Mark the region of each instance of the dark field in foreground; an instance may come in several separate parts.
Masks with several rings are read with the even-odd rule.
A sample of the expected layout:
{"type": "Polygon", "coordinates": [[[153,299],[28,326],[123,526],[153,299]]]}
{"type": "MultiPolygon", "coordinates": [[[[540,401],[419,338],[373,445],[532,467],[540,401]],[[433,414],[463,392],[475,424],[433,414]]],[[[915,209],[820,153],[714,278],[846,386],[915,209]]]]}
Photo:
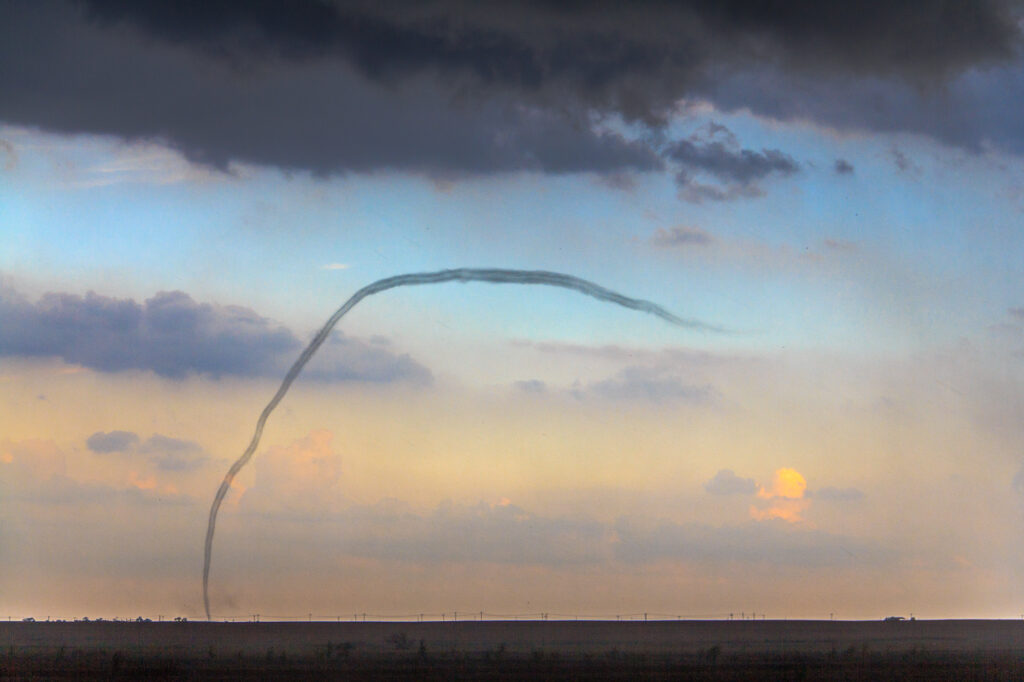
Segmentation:
{"type": "Polygon", "coordinates": [[[1024,679],[1024,621],[829,622],[825,621],[491,622],[449,623],[130,623],[124,622],[0,623],[0,677],[42,678],[227,679],[243,676],[267,678],[323,676],[350,679],[494,679],[778,679],[1024,679]]]}

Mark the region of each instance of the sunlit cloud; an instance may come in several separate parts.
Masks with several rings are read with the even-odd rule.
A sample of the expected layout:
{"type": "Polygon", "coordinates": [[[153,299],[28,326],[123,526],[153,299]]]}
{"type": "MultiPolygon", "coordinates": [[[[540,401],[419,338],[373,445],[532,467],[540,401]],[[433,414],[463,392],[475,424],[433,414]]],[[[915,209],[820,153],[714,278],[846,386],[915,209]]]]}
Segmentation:
{"type": "Polygon", "coordinates": [[[776,471],[769,486],[760,486],[757,495],[759,502],[750,506],[750,514],[753,519],[761,521],[778,519],[793,523],[803,521],[802,514],[809,505],[809,500],[805,498],[807,483],[804,477],[797,470],[790,468],[781,468],[776,471]]]}

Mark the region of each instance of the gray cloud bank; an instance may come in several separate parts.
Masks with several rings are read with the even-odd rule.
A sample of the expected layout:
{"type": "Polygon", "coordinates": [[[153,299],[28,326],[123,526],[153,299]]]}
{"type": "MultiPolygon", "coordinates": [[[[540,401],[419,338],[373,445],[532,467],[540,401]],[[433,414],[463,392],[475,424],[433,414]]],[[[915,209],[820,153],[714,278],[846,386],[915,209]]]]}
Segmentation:
{"type": "Polygon", "coordinates": [[[482,503],[472,506],[443,503],[430,513],[420,514],[388,504],[351,510],[348,520],[352,528],[340,549],[358,555],[395,560],[443,562],[490,562],[512,564],[573,564],[598,562],[607,554],[608,529],[602,524],[589,520],[537,516],[514,505],[492,506],[482,503]]]}
{"type": "Polygon", "coordinates": [[[727,180],[725,188],[701,183],[690,194],[718,199],[755,194],[753,182],[765,175],[793,173],[796,163],[780,150],[731,150],[627,138],[601,125],[612,115],[657,132],[680,100],[709,100],[723,110],[747,109],[773,118],[811,120],[840,128],[923,132],[950,143],[976,148],[985,141],[1016,152],[1024,149],[1024,119],[1010,115],[1024,100],[1024,79],[1019,69],[1020,4],[1009,0],[921,0],[764,3],[753,0],[612,3],[500,2],[468,3],[457,0],[388,3],[318,0],[183,3],[172,0],[44,0],[0,5],[0,121],[60,132],[109,134],[128,139],[159,139],[191,158],[222,167],[236,160],[322,174],[398,170],[457,176],[525,170],[553,173],[648,171],[679,164],[687,188],[695,168],[727,180]]]}
{"type": "MultiPolygon", "coordinates": [[[[663,561],[682,561],[708,565],[751,564],[821,568],[861,563],[876,564],[891,562],[897,554],[871,542],[814,529],[795,528],[783,522],[752,522],[736,525],[714,526],[700,523],[654,522],[629,516],[608,523],[585,516],[548,516],[532,512],[514,504],[499,505],[442,503],[432,510],[420,512],[401,502],[390,500],[373,505],[352,507],[327,518],[317,517],[321,541],[326,533],[334,537],[329,541],[340,553],[388,560],[439,563],[485,563],[556,566],[598,564],[620,561],[632,564],[646,564],[663,561]]],[[[250,511],[288,521],[292,526],[305,523],[305,515],[250,511]]]]}
{"type": "Polygon", "coordinates": [[[715,564],[746,562],[815,567],[838,567],[857,563],[882,564],[891,562],[895,557],[895,552],[865,541],[817,530],[794,530],[781,520],[722,527],[714,527],[702,524],[681,524],[665,521],[652,530],[636,530],[623,521],[617,525],[618,546],[615,554],[625,561],[648,562],[666,559],[676,559],[715,564]]]}
{"type": "MultiPolygon", "coordinates": [[[[128,299],[115,299],[90,292],[84,296],[65,293],[48,293],[34,303],[9,287],[0,287],[0,356],[54,357],[101,372],[147,370],[165,378],[180,379],[192,373],[209,376],[278,377],[284,373],[302,344],[292,332],[245,307],[197,302],[184,292],[161,292],[141,303],[128,299]]],[[[309,376],[327,381],[406,382],[423,383],[431,381],[431,372],[407,355],[396,354],[383,345],[341,335],[336,331],[320,359],[310,367],[309,376]]],[[[123,436],[107,434],[96,446],[113,448],[123,436]]]]}
{"type": "Polygon", "coordinates": [[[670,229],[659,228],[651,238],[651,243],[655,246],[661,248],[675,248],[687,246],[708,246],[715,241],[711,234],[699,228],[684,226],[678,226],[670,229]]]}

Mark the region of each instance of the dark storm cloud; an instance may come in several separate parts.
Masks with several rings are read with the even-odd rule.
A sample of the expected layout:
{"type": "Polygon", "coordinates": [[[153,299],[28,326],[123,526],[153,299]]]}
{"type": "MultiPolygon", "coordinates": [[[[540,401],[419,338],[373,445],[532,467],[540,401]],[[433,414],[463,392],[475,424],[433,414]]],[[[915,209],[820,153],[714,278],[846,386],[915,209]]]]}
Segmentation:
{"type": "MultiPolygon", "coordinates": [[[[140,304],[130,299],[115,299],[89,292],[85,297],[64,293],[49,293],[33,303],[9,288],[0,288],[0,356],[55,357],[99,371],[150,370],[161,376],[178,379],[192,373],[213,376],[280,376],[301,344],[292,332],[245,307],[199,303],[183,292],[161,292],[140,304]]],[[[326,350],[324,360],[310,374],[323,380],[388,382],[401,381],[428,382],[431,373],[406,355],[397,355],[381,345],[336,335],[326,350]]]]}
{"type": "Polygon", "coordinates": [[[224,58],[279,58],[296,61],[334,55],[356,65],[361,72],[384,79],[426,70],[472,74],[478,81],[538,88],[548,79],[569,81],[582,89],[598,90],[642,74],[686,76],[715,63],[771,58],[803,67],[862,73],[932,75],[1011,55],[1018,33],[1010,2],[989,1],[900,0],[884,3],[794,1],[768,4],[754,0],[708,0],[631,2],[462,2],[458,0],[388,3],[318,0],[242,3],[225,0],[191,3],[162,0],[140,3],[127,0],[85,0],[86,15],[100,25],[129,25],[171,44],[187,46],[224,58]]]}
{"type": "MultiPolygon", "coordinates": [[[[726,110],[744,108],[782,118],[812,119],[838,126],[920,131],[967,144],[982,138],[1010,143],[1024,125],[1006,109],[952,107],[960,116],[934,116],[928,95],[973,67],[1010,63],[1018,43],[1017,6],[1001,0],[765,3],[749,0],[613,3],[502,2],[472,3],[449,0],[421,3],[330,2],[326,0],[188,3],[46,0],[0,5],[0,120],[61,132],[83,132],[162,140],[194,159],[221,166],[237,160],[322,173],[401,170],[454,176],[525,170],[555,173],[593,171],[609,175],[657,169],[663,165],[653,144],[629,140],[600,126],[608,113],[657,127],[681,98],[707,98],[726,110]],[[888,94],[881,100],[861,97],[864,82],[878,82],[888,94]]],[[[692,198],[728,198],[757,194],[753,180],[769,172],[787,172],[789,158],[777,150],[741,150],[739,157],[713,161],[713,151],[683,146],[674,150],[675,157],[730,176],[735,185],[690,187],[692,198]]],[[[1008,90],[981,81],[974,99],[1008,90]]]]}
{"type": "Polygon", "coordinates": [[[839,130],[922,134],[948,144],[977,152],[989,147],[1024,155],[1024,118],[1016,115],[1024,105],[1024,71],[1018,58],[1005,66],[972,69],[930,85],[912,86],[900,79],[873,77],[856,78],[848,75],[821,77],[792,72],[786,73],[767,67],[728,74],[699,94],[724,111],[749,111],[768,118],[797,122],[814,121],[839,130]]]}
{"type": "Polygon", "coordinates": [[[716,495],[751,495],[757,492],[757,485],[753,478],[743,478],[735,474],[734,470],[728,469],[723,469],[717,472],[715,476],[705,483],[704,488],[707,492],[716,495]]]}
{"type": "MultiPolygon", "coordinates": [[[[342,59],[297,60],[265,57],[262,46],[220,60],[191,42],[157,41],[121,25],[101,27],[85,22],[65,3],[48,2],[35,9],[0,7],[0,21],[19,28],[0,44],[0,120],[62,132],[91,132],[135,139],[158,138],[193,160],[225,168],[232,160],[312,171],[319,174],[397,170],[454,176],[523,170],[552,172],[652,170],[663,163],[653,150],[614,133],[593,130],[588,121],[502,94],[457,96],[453,83],[441,84],[435,74],[426,72],[403,79],[400,87],[369,78],[342,59]],[[43,55],[35,50],[40,41],[49,47],[43,55]]],[[[230,3],[221,9],[232,16],[231,7],[249,7],[244,3],[230,3]]],[[[242,31],[260,45],[259,31],[252,35],[242,31]]],[[[225,49],[233,53],[231,40],[225,39],[225,49]]]]}
{"type": "Polygon", "coordinates": [[[139,443],[139,438],[135,433],[115,430],[110,432],[98,432],[93,434],[87,439],[86,444],[89,450],[97,453],[104,454],[116,452],[124,452],[128,450],[139,443]]]}

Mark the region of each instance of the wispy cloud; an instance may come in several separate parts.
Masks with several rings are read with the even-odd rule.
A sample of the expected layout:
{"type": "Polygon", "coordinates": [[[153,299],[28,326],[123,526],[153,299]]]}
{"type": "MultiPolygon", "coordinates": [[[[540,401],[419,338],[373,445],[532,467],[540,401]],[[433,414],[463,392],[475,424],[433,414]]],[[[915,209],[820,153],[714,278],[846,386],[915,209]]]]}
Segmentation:
{"type": "Polygon", "coordinates": [[[842,488],[828,486],[814,491],[808,490],[806,495],[817,500],[844,502],[850,502],[862,500],[866,495],[860,489],[852,487],[842,488]]]}
{"type": "Polygon", "coordinates": [[[322,265],[320,269],[330,271],[345,270],[350,268],[350,265],[346,263],[332,263],[328,264],[322,265]]]}
{"type": "Polygon", "coordinates": [[[650,240],[653,245],[660,248],[672,248],[690,246],[707,246],[713,243],[714,239],[711,234],[699,228],[687,226],[679,226],[669,229],[659,228],[652,236],[650,240]]]}
{"type": "Polygon", "coordinates": [[[679,402],[697,405],[706,405],[714,403],[719,396],[718,391],[710,384],[694,384],[659,368],[639,366],[631,366],[625,368],[610,378],[590,383],[573,391],[577,397],[586,397],[593,396],[610,400],[642,400],[656,403],[667,402],[679,402]]]}

